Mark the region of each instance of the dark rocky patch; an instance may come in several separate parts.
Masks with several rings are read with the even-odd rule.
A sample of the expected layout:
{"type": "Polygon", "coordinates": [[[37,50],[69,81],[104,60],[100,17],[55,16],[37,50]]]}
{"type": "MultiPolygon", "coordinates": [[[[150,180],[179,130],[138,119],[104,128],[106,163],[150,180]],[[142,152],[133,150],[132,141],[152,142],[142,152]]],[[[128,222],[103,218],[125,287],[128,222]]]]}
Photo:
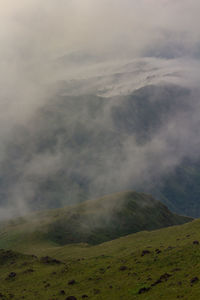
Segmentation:
{"type": "Polygon", "coordinates": [[[144,256],[151,253],[149,250],[143,250],[141,256],[144,256]]]}
{"type": "Polygon", "coordinates": [[[145,287],[141,288],[138,292],[138,294],[142,294],[147,292],[151,289],[149,287],[147,288],[148,287],[145,287]]]}
{"type": "Polygon", "coordinates": [[[104,268],[101,268],[99,269],[100,273],[103,273],[101,274],[105,273],[105,269],[104,268]]]}
{"type": "Polygon", "coordinates": [[[149,277],[148,276],[147,281],[152,281],[152,279],[153,278],[149,277]]]}
{"type": "Polygon", "coordinates": [[[95,279],[97,280],[95,281],[98,281],[103,280],[101,279],[103,278],[99,277],[95,279]]]}
{"type": "Polygon", "coordinates": [[[110,264],[108,267],[107,265],[107,269],[110,269],[111,268],[110,264]]]}
{"type": "Polygon", "coordinates": [[[76,300],[78,299],[74,296],[69,296],[64,300],[76,300]]]}
{"type": "Polygon", "coordinates": [[[82,299],[88,298],[88,295],[82,295],[82,299]]]}
{"type": "Polygon", "coordinates": [[[158,284],[162,283],[163,282],[159,279],[150,285],[152,286],[150,287],[153,287],[157,285],[158,284]]]}
{"type": "Polygon", "coordinates": [[[124,271],[128,269],[127,266],[120,266],[119,270],[122,271],[124,271]]]}
{"type": "Polygon", "coordinates": [[[199,241],[195,240],[194,242],[193,240],[193,245],[199,245],[199,241]]]}
{"type": "Polygon", "coordinates": [[[16,260],[19,256],[20,255],[10,250],[6,250],[0,249],[0,264],[2,265],[10,261],[10,264],[14,264],[16,261],[16,260]]]}
{"type": "Polygon", "coordinates": [[[191,279],[190,282],[192,284],[196,283],[200,280],[199,279],[198,277],[195,277],[191,279]]]}
{"type": "Polygon", "coordinates": [[[168,279],[169,278],[173,275],[166,273],[164,273],[164,274],[160,276],[160,280],[163,281],[167,281],[168,279]]]}
{"type": "Polygon", "coordinates": [[[68,283],[68,285],[72,285],[76,284],[76,281],[74,280],[70,280],[68,283]]]}
{"type": "Polygon", "coordinates": [[[58,260],[50,257],[49,256],[44,256],[46,257],[43,257],[39,260],[43,263],[48,264],[61,264],[61,261],[58,260]]]}
{"type": "Polygon", "coordinates": [[[8,276],[8,278],[15,278],[17,274],[15,272],[11,272],[8,276]]]}
{"type": "Polygon", "coordinates": [[[155,250],[156,254],[160,254],[162,251],[159,249],[157,249],[155,250]]]}
{"type": "Polygon", "coordinates": [[[164,273],[163,276],[162,274],[158,280],[151,284],[152,287],[156,286],[156,285],[168,280],[172,275],[167,273],[164,273]]]}

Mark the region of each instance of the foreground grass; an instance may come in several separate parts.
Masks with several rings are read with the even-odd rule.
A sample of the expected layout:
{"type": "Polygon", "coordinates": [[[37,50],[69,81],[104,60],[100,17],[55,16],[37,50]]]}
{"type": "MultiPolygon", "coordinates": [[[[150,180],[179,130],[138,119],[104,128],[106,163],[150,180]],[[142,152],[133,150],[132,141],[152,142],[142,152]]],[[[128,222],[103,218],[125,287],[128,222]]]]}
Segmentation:
{"type": "Polygon", "coordinates": [[[170,299],[200,299],[200,254],[200,245],[196,242],[200,240],[200,221],[198,220],[186,224],[167,228],[151,232],[142,232],[121,238],[96,246],[89,246],[85,244],[69,245],[61,247],[54,244],[46,244],[32,241],[31,246],[29,240],[20,247],[25,254],[17,254],[13,252],[0,251],[0,299],[41,299],[48,300],[65,299],[69,296],[73,296],[77,299],[139,299],[143,300],[170,299]],[[47,255],[58,260],[40,259],[47,255]],[[30,254],[37,254],[36,258],[30,254]]]}

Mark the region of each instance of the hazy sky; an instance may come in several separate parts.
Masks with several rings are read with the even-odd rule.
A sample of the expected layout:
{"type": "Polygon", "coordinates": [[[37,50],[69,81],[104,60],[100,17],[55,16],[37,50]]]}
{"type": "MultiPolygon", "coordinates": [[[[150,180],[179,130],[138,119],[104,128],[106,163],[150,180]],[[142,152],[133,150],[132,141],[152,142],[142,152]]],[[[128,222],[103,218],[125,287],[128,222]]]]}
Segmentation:
{"type": "MultiPolygon", "coordinates": [[[[58,0],[14,0],[0,0],[0,162],[4,160],[7,154],[5,149],[11,138],[13,139],[13,130],[20,124],[26,125],[39,107],[44,105],[57,93],[56,86],[58,80],[80,79],[79,88],[73,89],[79,94],[94,90],[105,91],[104,96],[127,94],[137,88],[151,83],[170,82],[186,85],[193,89],[199,87],[200,30],[199,22],[200,0],[194,0],[58,0]],[[120,82],[114,79],[113,74],[123,73],[120,82]]],[[[126,142],[127,155],[131,157],[133,147],[136,154],[135,161],[138,159],[144,162],[142,169],[145,169],[145,161],[137,153],[145,153],[158,150],[159,156],[166,149],[166,161],[168,160],[170,151],[167,146],[168,140],[175,133],[174,129],[178,125],[177,136],[182,127],[182,119],[178,118],[178,124],[173,120],[145,149],[137,148],[135,143],[126,142]]],[[[37,170],[41,160],[41,156],[36,157],[33,152],[33,159],[24,168],[24,173],[37,170]]],[[[184,130],[191,136],[193,126],[196,126],[199,114],[195,111],[195,122],[185,125],[184,130]]],[[[59,166],[58,159],[61,155],[56,152],[55,157],[47,154],[47,161],[52,161],[52,165],[59,166]]],[[[130,163],[128,159],[125,165],[120,168],[128,177],[131,170],[125,171],[130,163]]],[[[24,195],[21,202],[17,200],[20,208],[24,206],[24,195]]],[[[23,181],[14,190],[20,191],[23,181]]],[[[49,173],[54,168],[49,167],[49,173]]],[[[134,169],[134,160],[131,165],[134,169]]]]}
{"type": "Polygon", "coordinates": [[[128,46],[132,46],[135,51],[140,50],[149,43],[163,37],[162,36],[161,30],[165,30],[172,31],[175,35],[184,34],[187,42],[193,42],[198,41],[200,31],[199,26],[199,15],[200,3],[196,0],[165,1],[159,0],[97,0],[60,0],[59,3],[54,0],[43,0],[45,1],[29,0],[25,1],[21,0],[13,3],[13,1],[0,1],[0,8],[1,26],[0,30],[1,38],[1,42],[5,42],[5,47],[11,46],[15,49],[5,49],[15,55],[20,54],[19,51],[25,51],[21,55],[25,55],[38,56],[47,55],[53,57],[64,54],[68,51],[79,48],[94,49],[97,51],[109,51],[108,47],[115,47],[116,44],[124,43],[128,46]]]}

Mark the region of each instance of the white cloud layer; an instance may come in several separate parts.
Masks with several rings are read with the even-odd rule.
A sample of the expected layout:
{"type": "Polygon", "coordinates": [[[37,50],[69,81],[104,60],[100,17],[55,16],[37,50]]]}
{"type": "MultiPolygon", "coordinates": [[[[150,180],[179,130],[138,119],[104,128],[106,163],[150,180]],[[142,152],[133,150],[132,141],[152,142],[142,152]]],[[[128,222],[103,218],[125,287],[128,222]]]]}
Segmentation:
{"type": "MultiPolygon", "coordinates": [[[[24,0],[8,1],[0,0],[0,162],[4,161],[7,154],[5,150],[7,145],[13,137],[13,130],[19,125],[27,125],[38,108],[44,106],[57,92],[57,82],[63,80],[69,88],[61,93],[80,95],[90,92],[106,97],[126,95],[141,87],[151,84],[172,83],[193,89],[197,89],[199,85],[200,35],[199,17],[200,5],[199,0],[85,0],[24,0]]],[[[172,119],[171,124],[144,148],[139,147],[133,142],[127,141],[126,150],[127,159],[125,164],[121,166],[121,173],[124,181],[129,180],[131,169],[127,170],[128,165],[134,169],[134,165],[138,165],[139,159],[141,168],[137,170],[136,174],[139,178],[146,168],[147,163],[144,158],[147,154],[157,150],[160,156],[164,151],[166,159],[166,165],[175,166],[181,160],[182,156],[175,159],[169,155],[167,142],[174,134],[174,127],[178,127],[179,136],[186,134],[191,135],[193,126],[197,126],[198,114],[196,111],[194,123],[186,124],[184,132],[180,132],[182,119],[177,126],[172,119]],[[132,151],[136,153],[135,159],[131,160],[132,151]]],[[[28,166],[24,166],[24,176],[31,173],[45,177],[45,167],[50,173],[54,173],[60,165],[61,154],[56,152],[54,157],[47,153],[44,160],[42,155],[36,156],[33,152],[33,158],[28,166]]],[[[12,188],[18,196],[14,200],[21,209],[26,201],[25,197],[20,194],[23,184],[23,179],[19,186],[12,188]]],[[[34,197],[34,187],[28,186],[27,190],[31,190],[30,194],[24,193],[27,197],[34,197]]],[[[191,152],[186,146],[185,153],[191,152]]],[[[116,178],[110,180],[115,182],[116,178]]]]}

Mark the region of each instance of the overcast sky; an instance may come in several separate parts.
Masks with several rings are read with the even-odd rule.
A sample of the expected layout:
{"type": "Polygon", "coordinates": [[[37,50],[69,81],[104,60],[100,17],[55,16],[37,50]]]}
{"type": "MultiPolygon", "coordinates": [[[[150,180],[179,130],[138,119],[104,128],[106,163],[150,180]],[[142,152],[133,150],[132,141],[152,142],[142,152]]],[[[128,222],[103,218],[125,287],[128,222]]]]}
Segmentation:
{"type": "Polygon", "coordinates": [[[123,58],[153,55],[174,56],[192,58],[199,55],[200,49],[200,31],[199,20],[200,2],[196,0],[122,0],[62,0],[58,1],[52,0],[45,0],[41,1],[35,0],[6,1],[0,0],[0,78],[1,96],[0,101],[8,109],[17,102],[19,106],[21,102],[26,113],[42,100],[45,85],[54,80],[57,73],[50,68],[53,60],[75,51],[81,51],[100,56],[102,60],[106,57],[119,59],[123,58]],[[9,101],[9,105],[4,103],[9,101]]]}
{"type": "MultiPolygon", "coordinates": [[[[136,88],[148,84],[147,77],[157,78],[152,83],[157,83],[160,78],[167,78],[167,73],[175,83],[195,87],[199,87],[200,30],[199,21],[200,0],[44,0],[0,0],[0,163],[6,157],[5,148],[16,126],[20,124],[26,125],[37,109],[42,106],[52,97],[54,84],[58,80],[86,78],[88,86],[100,90],[107,84],[114,91],[109,91],[108,95],[116,94],[124,90],[126,94],[132,87],[136,88]],[[125,72],[127,68],[136,74],[131,78],[124,76],[120,87],[113,82],[112,73],[125,72]],[[70,58],[73,53],[84,53],[80,65],[80,57],[77,65],[69,65],[70,58]],[[89,67],[85,65],[80,66],[84,61],[85,53],[94,58],[89,67]],[[90,79],[98,75],[103,77],[94,82],[90,79]],[[135,61],[132,63],[123,65],[124,61],[135,61]],[[145,58],[145,64],[140,61],[145,58]],[[143,72],[141,76],[141,65],[143,72]],[[172,73],[177,75],[172,77],[172,73]]],[[[159,155],[164,150],[160,148],[160,139],[164,148],[168,149],[166,143],[170,131],[170,136],[174,134],[174,125],[161,132],[145,149],[135,148],[136,153],[141,152],[145,153],[156,151],[156,143],[159,144],[159,155]],[[163,135],[164,131],[166,135],[166,141],[163,135]]],[[[33,165],[34,161],[41,161],[41,156],[37,160],[35,156],[26,169],[36,170],[33,165]]],[[[128,141],[126,150],[132,157],[131,150],[134,145],[128,141]]],[[[185,132],[191,133],[193,124],[186,124],[185,132]]],[[[59,165],[57,152],[55,158],[48,159],[59,165]]],[[[196,112],[194,124],[196,126],[199,116],[196,112]]],[[[183,129],[182,120],[179,120],[179,130],[183,129]]],[[[121,171],[129,165],[128,159],[121,171]]],[[[80,87],[80,94],[84,91],[80,87]]],[[[175,124],[173,119],[171,124],[175,124]]]]}
{"type": "Polygon", "coordinates": [[[110,47],[115,47],[116,44],[124,43],[128,46],[132,46],[134,50],[138,51],[150,43],[162,37],[161,30],[168,30],[175,34],[185,34],[185,42],[191,43],[199,40],[199,14],[200,4],[198,0],[139,0],[141,1],[133,0],[61,0],[57,2],[54,0],[46,0],[42,1],[34,0],[6,1],[0,0],[0,23],[1,45],[4,49],[14,55],[24,55],[37,57],[46,54],[51,57],[64,54],[68,51],[75,49],[94,49],[97,51],[108,51],[110,47]],[[10,46],[15,48],[6,48],[10,46]]]}

